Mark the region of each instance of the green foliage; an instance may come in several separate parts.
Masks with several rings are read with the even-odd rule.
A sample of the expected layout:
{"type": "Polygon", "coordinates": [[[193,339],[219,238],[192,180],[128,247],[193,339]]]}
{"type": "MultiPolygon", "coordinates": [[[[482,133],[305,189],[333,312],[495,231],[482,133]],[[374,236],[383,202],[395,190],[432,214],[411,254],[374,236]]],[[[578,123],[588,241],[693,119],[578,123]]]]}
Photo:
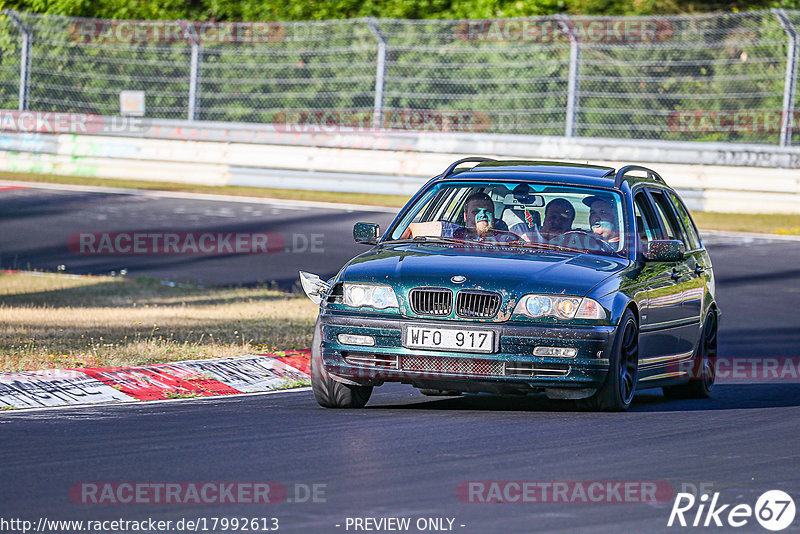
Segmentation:
{"type": "Polygon", "coordinates": [[[756,9],[771,7],[799,8],[800,0],[747,0],[742,2],[708,1],[687,2],[680,0],[413,0],[272,0],[268,2],[261,0],[103,0],[8,0],[6,6],[17,10],[68,16],[146,20],[170,19],[197,20],[259,21],[322,20],[373,16],[383,18],[423,19],[428,18],[487,18],[547,15],[562,13],[589,15],[646,15],[756,9]]]}
{"type": "MultiPolygon", "coordinates": [[[[120,90],[146,90],[146,117],[182,119],[187,115],[191,50],[187,42],[76,40],[76,19],[33,15],[30,10],[60,15],[130,19],[244,21],[318,19],[377,16],[388,47],[383,103],[395,127],[403,128],[401,113],[407,110],[432,111],[444,115],[466,112],[477,126],[467,125],[466,131],[563,136],[565,130],[570,52],[566,39],[521,39],[501,33],[513,26],[502,21],[489,23],[472,37],[466,39],[464,19],[497,19],[558,13],[633,15],[722,8],[762,7],[758,2],[737,6],[714,3],[688,3],[677,0],[635,0],[625,3],[612,0],[362,0],[276,0],[269,2],[250,0],[144,0],[136,3],[125,0],[14,0],[12,4],[35,33],[29,95],[30,109],[72,111],[117,115],[120,90]]],[[[782,105],[787,36],[772,12],[724,14],[705,17],[655,18],[667,32],[654,41],[639,42],[584,39],[581,48],[579,97],[576,129],[579,136],[675,140],[777,143],[777,132],[683,131],[670,127],[676,113],[700,111],[713,117],[715,112],[780,110],[782,105]]],[[[287,117],[320,112],[371,114],[374,105],[377,40],[363,19],[319,23],[281,22],[270,42],[202,43],[198,114],[200,120],[286,124],[287,117]]],[[[0,108],[16,109],[20,63],[19,31],[5,17],[0,19],[0,108]]],[[[799,0],[770,0],[790,7],[799,0]]],[[[793,23],[800,28],[800,13],[791,14],[793,23]]],[[[580,17],[572,25],[580,29],[580,17]]]]}
{"type": "Polygon", "coordinates": [[[56,15],[85,17],[145,20],[204,19],[210,14],[205,6],[206,2],[202,0],[138,0],[134,2],[123,0],[11,0],[7,2],[7,7],[19,10],[56,15]]]}

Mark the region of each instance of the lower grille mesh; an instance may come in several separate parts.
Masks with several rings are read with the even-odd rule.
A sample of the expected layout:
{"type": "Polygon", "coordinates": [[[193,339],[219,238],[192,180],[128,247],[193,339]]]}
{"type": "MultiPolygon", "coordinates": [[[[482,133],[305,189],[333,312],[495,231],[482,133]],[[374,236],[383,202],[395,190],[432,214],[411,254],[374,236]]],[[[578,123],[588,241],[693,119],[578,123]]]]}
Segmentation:
{"type": "Polygon", "coordinates": [[[428,372],[433,373],[467,375],[480,376],[502,376],[504,373],[504,366],[503,362],[491,360],[464,358],[448,358],[413,356],[401,357],[401,369],[407,371],[428,372]]]}

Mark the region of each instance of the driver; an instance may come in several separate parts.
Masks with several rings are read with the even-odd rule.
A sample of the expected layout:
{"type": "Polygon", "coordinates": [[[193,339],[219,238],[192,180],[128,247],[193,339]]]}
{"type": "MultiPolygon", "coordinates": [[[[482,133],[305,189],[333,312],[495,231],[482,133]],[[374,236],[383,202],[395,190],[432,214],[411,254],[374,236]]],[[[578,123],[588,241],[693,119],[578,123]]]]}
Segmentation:
{"type": "Polygon", "coordinates": [[[620,239],[619,226],[616,212],[610,199],[598,196],[591,196],[583,199],[583,203],[590,207],[589,222],[592,232],[603,240],[608,243],[619,243],[620,239]]]}
{"type": "Polygon", "coordinates": [[[467,236],[482,238],[490,236],[505,235],[509,233],[504,231],[505,224],[501,221],[496,220],[494,216],[494,203],[488,194],[481,192],[475,192],[468,196],[465,201],[463,215],[466,227],[447,221],[435,221],[410,223],[401,236],[402,239],[412,238],[418,236],[430,236],[451,237],[463,239],[467,236]]]}
{"type": "Polygon", "coordinates": [[[488,194],[481,192],[475,192],[466,198],[464,210],[464,219],[466,227],[455,230],[452,236],[457,239],[481,239],[503,237],[509,237],[509,240],[517,240],[517,235],[511,235],[506,231],[498,228],[500,221],[496,221],[494,215],[495,206],[491,198],[488,194]]]}

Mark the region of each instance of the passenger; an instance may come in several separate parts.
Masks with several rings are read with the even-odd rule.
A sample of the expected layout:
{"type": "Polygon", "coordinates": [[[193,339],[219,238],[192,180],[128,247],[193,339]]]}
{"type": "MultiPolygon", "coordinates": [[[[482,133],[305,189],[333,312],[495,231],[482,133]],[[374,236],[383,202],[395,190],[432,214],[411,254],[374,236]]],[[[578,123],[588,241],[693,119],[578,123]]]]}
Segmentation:
{"type": "Polygon", "coordinates": [[[519,223],[511,227],[511,231],[519,235],[527,242],[545,242],[572,229],[572,225],[575,217],[575,209],[569,201],[563,198],[555,198],[548,203],[545,208],[545,217],[540,229],[528,228],[527,224],[523,223],[519,223]]]}
{"type": "Polygon", "coordinates": [[[608,243],[619,243],[620,239],[619,226],[616,212],[610,199],[597,196],[591,196],[584,199],[583,203],[590,207],[589,224],[593,233],[608,243]]]}
{"type": "Polygon", "coordinates": [[[540,233],[548,240],[571,230],[575,215],[575,210],[571,203],[563,198],[555,198],[548,203],[545,209],[545,216],[540,233]]]}

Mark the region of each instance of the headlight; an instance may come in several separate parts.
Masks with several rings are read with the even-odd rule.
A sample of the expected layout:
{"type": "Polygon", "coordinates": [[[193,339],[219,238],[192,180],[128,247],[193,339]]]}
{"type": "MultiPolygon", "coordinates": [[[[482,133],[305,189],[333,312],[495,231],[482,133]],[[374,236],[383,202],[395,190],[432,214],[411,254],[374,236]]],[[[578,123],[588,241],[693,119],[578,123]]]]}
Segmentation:
{"type": "Polygon", "coordinates": [[[606,312],[599,303],[593,299],[577,297],[554,295],[530,294],[522,297],[515,307],[514,314],[525,315],[532,318],[549,317],[555,317],[561,319],[606,319],[606,312]]]}
{"type": "Polygon", "coordinates": [[[392,287],[387,285],[379,284],[364,284],[350,283],[344,282],[344,302],[347,306],[356,307],[362,307],[369,306],[376,309],[395,308],[399,307],[396,295],[392,287]]]}

